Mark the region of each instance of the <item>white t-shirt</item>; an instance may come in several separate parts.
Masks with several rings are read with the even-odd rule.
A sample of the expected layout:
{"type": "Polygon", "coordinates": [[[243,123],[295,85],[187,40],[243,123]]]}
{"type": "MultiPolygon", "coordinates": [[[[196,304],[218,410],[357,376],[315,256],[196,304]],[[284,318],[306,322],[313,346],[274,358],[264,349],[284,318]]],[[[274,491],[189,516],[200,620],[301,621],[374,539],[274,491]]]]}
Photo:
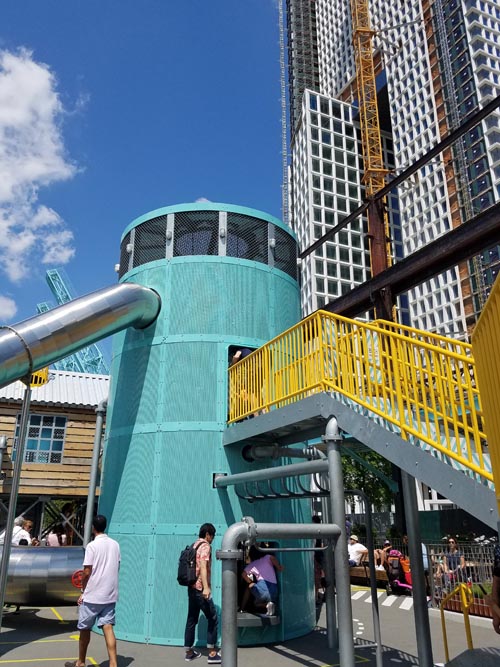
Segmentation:
{"type": "Polygon", "coordinates": [[[20,527],[14,527],[12,535],[12,539],[11,544],[18,546],[21,539],[27,540],[28,545],[31,545],[31,541],[32,539],[30,533],[24,529],[20,527]]]}
{"type": "Polygon", "coordinates": [[[92,571],[84,591],[83,598],[84,602],[96,604],[104,604],[113,603],[118,600],[118,576],[120,560],[120,550],[118,542],[104,534],[98,534],[94,540],[87,545],[84,558],[84,567],[88,566],[92,566],[92,571]]]}
{"type": "Polygon", "coordinates": [[[358,566],[360,562],[362,555],[367,552],[367,548],[360,543],[356,542],[348,545],[349,559],[355,561],[358,566]]]}

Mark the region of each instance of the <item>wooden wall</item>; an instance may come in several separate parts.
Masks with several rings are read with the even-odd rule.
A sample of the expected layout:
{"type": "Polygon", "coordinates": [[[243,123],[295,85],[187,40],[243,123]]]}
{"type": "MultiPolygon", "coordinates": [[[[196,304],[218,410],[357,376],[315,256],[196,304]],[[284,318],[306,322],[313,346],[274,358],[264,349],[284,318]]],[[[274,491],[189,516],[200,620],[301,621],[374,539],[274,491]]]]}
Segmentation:
{"type": "MultiPolygon", "coordinates": [[[[63,416],[67,417],[65,438],[62,455],[62,463],[23,463],[19,492],[19,495],[48,495],[52,497],[87,497],[92,454],[95,432],[96,414],[94,410],[86,410],[71,408],[39,406],[32,403],[30,413],[63,416]]],[[[1,470],[6,473],[6,479],[0,482],[0,495],[4,496],[10,493],[13,464],[11,460],[11,454],[17,416],[21,409],[20,403],[9,403],[1,402],[0,407],[0,434],[8,436],[8,447],[3,457],[1,470]]]]}

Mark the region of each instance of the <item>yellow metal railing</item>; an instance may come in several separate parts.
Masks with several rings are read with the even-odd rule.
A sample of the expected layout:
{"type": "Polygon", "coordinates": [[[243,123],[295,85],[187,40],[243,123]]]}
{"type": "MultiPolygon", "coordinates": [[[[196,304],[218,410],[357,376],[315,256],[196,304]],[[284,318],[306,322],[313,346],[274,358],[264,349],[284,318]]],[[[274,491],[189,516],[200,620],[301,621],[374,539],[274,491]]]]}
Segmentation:
{"type": "Polygon", "coordinates": [[[450,661],[444,610],[447,603],[458,593],[459,597],[460,606],[463,616],[468,650],[473,648],[472,636],[471,632],[469,614],[469,609],[473,602],[473,594],[471,588],[464,583],[460,583],[442,600],[440,606],[442,631],[443,633],[443,641],[445,653],[445,660],[447,664],[450,661]]]}
{"type": "MultiPolygon", "coordinates": [[[[477,365],[478,386],[481,390],[483,398],[485,429],[487,434],[493,472],[496,480],[500,479],[500,323],[500,283],[497,278],[472,336],[472,346],[477,365]]],[[[500,516],[500,482],[495,486],[498,511],[500,516]]]]}
{"type": "Polygon", "coordinates": [[[368,410],[405,439],[417,439],[420,445],[432,448],[446,458],[465,466],[487,480],[492,482],[492,475],[483,454],[486,444],[482,423],[480,396],[475,381],[475,366],[470,345],[385,321],[366,323],[352,320],[323,311],[319,311],[272,340],[229,369],[229,422],[236,422],[244,418],[284,406],[318,392],[329,392],[358,409],[368,410]]]}

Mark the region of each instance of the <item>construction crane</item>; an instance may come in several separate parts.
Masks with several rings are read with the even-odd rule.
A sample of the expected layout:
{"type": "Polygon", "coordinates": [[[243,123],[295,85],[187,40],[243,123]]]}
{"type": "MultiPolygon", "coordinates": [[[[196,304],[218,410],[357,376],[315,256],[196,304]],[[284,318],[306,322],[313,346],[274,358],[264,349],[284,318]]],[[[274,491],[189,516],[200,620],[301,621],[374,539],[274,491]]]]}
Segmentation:
{"type": "MultiPolygon", "coordinates": [[[[379,117],[378,112],[376,83],[373,53],[373,37],[375,32],[371,27],[368,0],[351,0],[352,29],[356,72],[356,78],[362,151],[364,164],[364,181],[367,200],[372,199],[368,211],[368,228],[370,240],[370,255],[372,276],[379,274],[390,266],[392,262],[388,216],[385,199],[378,202],[373,201],[373,195],[384,187],[387,171],[384,167],[379,117]]],[[[378,318],[393,319],[392,296],[386,291],[375,305],[378,318]]]]}
{"type": "MultiPolygon", "coordinates": [[[[96,344],[92,344],[76,353],[54,364],[54,368],[61,370],[81,372],[86,373],[109,374],[109,369],[100,349],[96,344]]],[[[76,295],[67,275],[62,269],[49,269],[46,273],[46,280],[58,304],[61,305],[74,299],[76,295]]],[[[49,302],[37,303],[37,312],[41,313],[49,311],[52,307],[49,302]]]]}

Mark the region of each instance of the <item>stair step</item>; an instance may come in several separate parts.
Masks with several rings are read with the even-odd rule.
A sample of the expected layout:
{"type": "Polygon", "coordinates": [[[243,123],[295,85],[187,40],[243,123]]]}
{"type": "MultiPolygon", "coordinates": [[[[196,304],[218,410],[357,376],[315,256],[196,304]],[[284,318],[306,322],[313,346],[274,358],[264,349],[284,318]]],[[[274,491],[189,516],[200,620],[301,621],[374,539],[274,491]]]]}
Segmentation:
{"type": "Polygon", "coordinates": [[[278,625],[281,619],[278,615],[274,615],[270,616],[262,614],[254,614],[246,612],[238,612],[237,617],[237,627],[254,627],[271,626],[278,625]]]}

